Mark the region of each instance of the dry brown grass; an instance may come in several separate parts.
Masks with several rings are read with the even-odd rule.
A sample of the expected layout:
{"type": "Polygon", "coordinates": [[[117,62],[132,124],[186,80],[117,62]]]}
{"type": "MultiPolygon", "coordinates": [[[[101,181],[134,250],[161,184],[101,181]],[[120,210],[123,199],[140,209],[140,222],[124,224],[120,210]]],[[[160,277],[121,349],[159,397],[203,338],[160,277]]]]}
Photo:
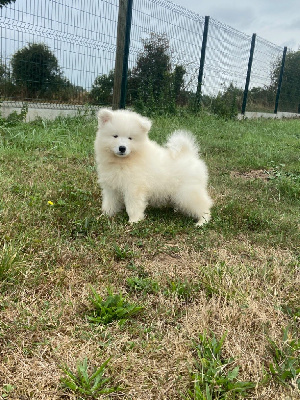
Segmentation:
{"type": "MultiPolygon", "coordinates": [[[[209,249],[204,253],[196,251],[176,240],[166,246],[175,246],[180,250],[173,254],[160,253],[150,258],[141,256],[138,261],[143,264],[144,271],[162,287],[166,287],[169,280],[176,280],[200,283],[215,279],[216,294],[205,293],[205,285],[187,302],[175,295],[167,295],[162,292],[147,295],[141,299],[139,295],[131,296],[134,301],[144,303],[145,313],[121,327],[116,322],[105,328],[89,324],[85,318],[85,311],[89,306],[90,291],[84,264],[88,265],[90,270],[97,271],[95,286],[100,293],[105,294],[107,285],[106,276],[101,273],[101,266],[93,261],[93,257],[82,247],[78,250],[64,249],[56,267],[43,276],[40,283],[34,288],[28,288],[25,281],[14,292],[18,299],[17,304],[11,294],[2,296],[2,302],[5,306],[1,313],[2,320],[0,384],[9,383],[15,387],[9,398],[14,399],[50,399],[75,398],[72,394],[64,392],[60,386],[59,379],[62,374],[60,367],[64,362],[74,370],[78,361],[86,357],[98,365],[111,355],[110,368],[116,382],[127,390],[112,398],[141,399],[181,399],[180,395],[189,384],[189,369],[193,364],[193,351],[191,343],[202,332],[211,330],[220,336],[227,332],[224,351],[227,356],[233,356],[241,369],[241,379],[261,382],[269,357],[266,351],[268,334],[274,339],[280,340],[282,327],[287,325],[288,320],[282,312],[277,311],[273,304],[284,304],[292,292],[296,296],[299,278],[290,267],[295,260],[292,252],[254,246],[245,239],[224,241],[221,246],[209,249]],[[221,278],[216,280],[215,269],[222,271],[221,278]],[[84,260],[83,266],[78,267],[78,260],[84,260]]],[[[295,398],[290,389],[271,383],[256,389],[254,398],[272,399],[295,398]]],[[[132,273],[128,268],[128,261],[110,261],[110,272],[118,276],[119,291],[127,292],[126,280],[132,273]]]]}

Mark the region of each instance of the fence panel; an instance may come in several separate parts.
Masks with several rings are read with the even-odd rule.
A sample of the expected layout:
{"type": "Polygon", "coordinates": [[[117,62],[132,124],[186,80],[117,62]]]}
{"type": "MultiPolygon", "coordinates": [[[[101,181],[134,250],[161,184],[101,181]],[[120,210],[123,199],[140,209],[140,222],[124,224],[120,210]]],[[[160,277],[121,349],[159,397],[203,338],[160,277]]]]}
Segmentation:
{"type": "MultiPolygon", "coordinates": [[[[184,82],[181,88],[181,98],[179,102],[187,103],[187,97],[196,92],[197,86],[197,80],[200,61],[201,48],[205,18],[182,7],[176,5],[166,0],[141,0],[133,2],[130,51],[129,60],[129,69],[134,72],[135,76],[143,73],[136,69],[139,61],[143,56],[145,62],[149,61],[145,52],[145,44],[151,42],[153,46],[161,46],[165,49],[170,62],[169,69],[169,73],[174,72],[175,67],[181,66],[185,69],[184,82]]],[[[164,83],[164,79],[159,80],[157,76],[156,66],[150,63],[148,68],[152,68],[148,75],[149,80],[147,90],[148,94],[144,92],[143,83],[138,89],[141,93],[136,93],[136,88],[131,85],[130,78],[128,84],[128,101],[130,103],[138,97],[143,102],[155,102],[158,107],[164,108],[170,101],[169,94],[162,90],[161,95],[156,93],[164,83]]],[[[170,82],[170,90],[173,83],[170,82]]],[[[155,57],[153,50],[153,57],[155,57]]]]}
{"type": "Polygon", "coordinates": [[[247,106],[247,111],[274,112],[276,93],[277,87],[274,79],[278,77],[273,77],[272,78],[276,62],[281,63],[283,48],[277,46],[257,36],[254,54],[252,69],[247,106]]]}
{"type": "MultiPolygon", "coordinates": [[[[96,77],[114,68],[118,9],[118,0],[101,1],[87,0],[18,0],[14,3],[0,9],[1,51],[1,65],[6,69],[7,85],[2,82],[0,96],[6,100],[27,100],[34,101],[39,100],[57,103],[65,102],[77,104],[82,104],[89,101],[89,93],[96,77]],[[45,44],[57,60],[58,72],[53,66],[49,74],[57,79],[43,81],[43,76],[37,72],[44,70],[42,64],[41,68],[34,64],[44,61],[38,61],[34,54],[25,54],[21,66],[27,75],[27,81],[25,85],[21,72],[16,76],[12,75],[11,61],[16,53],[25,47],[29,48],[33,44],[45,44]]],[[[32,53],[36,50],[40,51],[39,47],[33,47],[32,53]]]]}
{"type": "Polygon", "coordinates": [[[205,74],[205,79],[203,83],[203,89],[205,93],[210,96],[215,96],[219,93],[223,93],[231,86],[239,89],[243,92],[245,85],[249,56],[251,37],[235,30],[213,19],[210,19],[206,57],[205,74]]]}

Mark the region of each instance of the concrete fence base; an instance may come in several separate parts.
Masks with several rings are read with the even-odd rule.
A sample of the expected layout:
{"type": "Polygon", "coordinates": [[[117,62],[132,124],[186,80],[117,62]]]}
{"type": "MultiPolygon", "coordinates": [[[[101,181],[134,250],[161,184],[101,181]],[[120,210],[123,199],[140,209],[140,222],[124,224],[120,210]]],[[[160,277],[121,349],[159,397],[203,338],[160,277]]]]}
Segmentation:
{"type": "MultiPolygon", "coordinates": [[[[12,112],[20,113],[24,105],[28,106],[28,111],[26,115],[26,122],[40,118],[48,120],[52,120],[58,117],[72,117],[80,115],[93,115],[101,106],[88,106],[76,105],[60,104],[60,105],[48,103],[28,103],[2,101],[4,102],[0,102],[0,115],[6,119],[12,112]]],[[[245,112],[245,115],[241,114],[238,114],[237,119],[241,120],[244,119],[270,118],[271,119],[294,118],[300,118],[300,114],[285,112],[278,112],[277,114],[257,112],[245,112]]]]}
{"type": "Polygon", "coordinates": [[[72,117],[80,115],[92,115],[100,108],[97,106],[88,106],[76,105],[60,104],[60,105],[48,103],[32,103],[12,102],[4,101],[0,103],[0,115],[6,119],[11,113],[16,112],[20,114],[23,106],[26,105],[28,109],[26,116],[26,122],[32,121],[38,118],[41,118],[47,120],[53,120],[58,117],[72,117]]]}
{"type": "Polygon", "coordinates": [[[288,119],[300,118],[300,114],[287,112],[279,112],[276,114],[272,113],[254,112],[245,112],[245,114],[240,114],[239,113],[237,118],[240,120],[245,119],[255,119],[262,118],[273,119],[277,119],[290,118],[288,119]]]}

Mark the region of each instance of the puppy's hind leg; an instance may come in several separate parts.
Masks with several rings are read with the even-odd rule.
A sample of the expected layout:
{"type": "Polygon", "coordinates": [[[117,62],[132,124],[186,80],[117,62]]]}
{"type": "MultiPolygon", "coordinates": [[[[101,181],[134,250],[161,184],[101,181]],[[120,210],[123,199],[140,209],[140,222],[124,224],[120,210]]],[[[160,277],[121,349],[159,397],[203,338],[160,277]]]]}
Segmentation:
{"type": "Polygon", "coordinates": [[[176,202],[179,208],[185,213],[197,219],[196,227],[197,226],[199,227],[206,223],[210,221],[211,215],[210,210],[213,204],[212,200],[205,189],[196,188],[192,190],[190,188],[186,188],[176,195],[176,202]]]}
{"type": "Polygon", "coordinates": [[[211,218],[211,215],[209,211],[206,213],[205,213],[201,216],[196,224],[197,227],[199,227],[209,222],[211,218]]]}
{"type": "Polygon", "coordinates": [[[195,215],[198,220],[196,224],[199,227],[209,222],[211,218],[211,214],[210,210],[213,204],[213,202],[206,191],[207,190],[200,190],[198,196],[198,202],[197,213],[195,213],[195,215]]]}

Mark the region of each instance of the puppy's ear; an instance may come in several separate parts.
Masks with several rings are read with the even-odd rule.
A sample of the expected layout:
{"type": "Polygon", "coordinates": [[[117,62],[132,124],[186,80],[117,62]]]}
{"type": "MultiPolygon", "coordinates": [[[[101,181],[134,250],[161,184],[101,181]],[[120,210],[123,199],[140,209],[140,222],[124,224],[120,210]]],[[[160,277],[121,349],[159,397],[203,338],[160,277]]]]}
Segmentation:
{"type": "Polygon", "coordinates": [[[151,128],[152,124],[152,123],[148,118],[144,117],[141,117],[140,115],[139,119],[139,123],[144,134],[148,133],[151,128]]]}
{"type": "Polygon", "coordinates": [[[112,119],[113,115],[113,112],[111,110],[107,109],[100,109],[97,116],[98,116],[98,122],[99,126],[102,126],[112,119]]]}

